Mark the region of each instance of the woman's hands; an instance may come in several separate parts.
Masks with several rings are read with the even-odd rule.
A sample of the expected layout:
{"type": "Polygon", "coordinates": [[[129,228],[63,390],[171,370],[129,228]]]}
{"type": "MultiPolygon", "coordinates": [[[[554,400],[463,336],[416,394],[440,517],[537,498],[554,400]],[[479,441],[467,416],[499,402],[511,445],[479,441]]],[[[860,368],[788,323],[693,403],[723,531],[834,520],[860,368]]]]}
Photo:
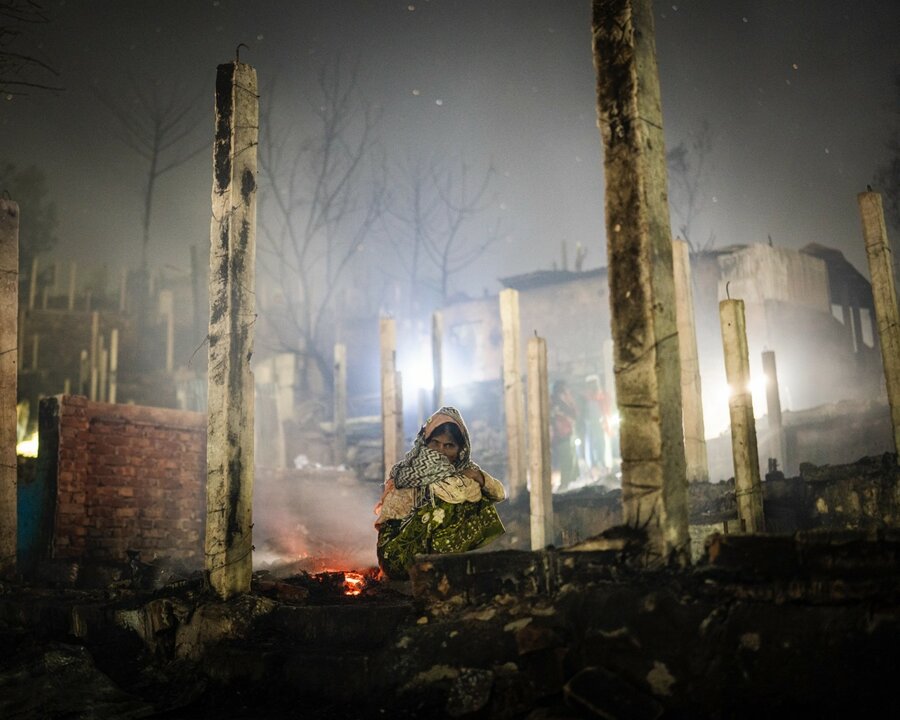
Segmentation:
{"type": "Polygon", "coordinates": [[[478,468],[470,467],[464,470],[462,474],[467,477],[474,480],[478,483],[480,487],[484,488],[485,479],[483,474],[478,468]]]}

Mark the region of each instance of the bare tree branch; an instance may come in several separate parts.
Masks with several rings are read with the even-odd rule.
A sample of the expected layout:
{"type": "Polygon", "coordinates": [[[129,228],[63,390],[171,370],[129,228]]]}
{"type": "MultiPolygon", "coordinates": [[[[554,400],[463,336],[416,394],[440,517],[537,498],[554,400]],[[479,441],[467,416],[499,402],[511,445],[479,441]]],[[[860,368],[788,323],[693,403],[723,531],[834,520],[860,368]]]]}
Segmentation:
{"type": "Polygon", "coordinates": [[[180,87],[164,88],[158,83],[145,81],[128,75],[128,93],[122,97],[114,95],[109,89],[95,84],[93,89],[100,102],[107,108],[115,122],[113,133],[122,143],[147,162],[142,223],[141,267],[146,269],[154,198],[156,184],[161,176],[188,162],[210,146],[209,140],[196,137],[205,105],[201,103],[202,92],[187,94],[180,87]]]}
{"type": "Polygon", "coordinates": [[[11,48],[18,44],[36,44],[25,30],[49,22],[49,17],[44,11],[42,5],[34,0],[1,0],[0,5],[0,92],[9,95],[22,95],[27,94],[12,88],[28,88],[55,91],[60,91],[64,88],[49,83],[44,77],[49,76],[58,77],[58,72],[52,65],[30,52],[21,52],[11,48]]]}
{"type": "Polygon", "coordinates": [[[261,338],[275,350],[295,353],[316,368],[325,386],[331,382],[331,346],[326,332],[335,309],[335,299],[364,242],[374,236],[385,205],[386,184],[374,159],[379,114],[361,96],[357,67],[346,68],[338,61],[322,68],[318,75],[315,95],[305,107],[285,111],[285,94],[275,92],[276,81],[268,88],[261,114],[260,176],[261,182],[259,221],[261,236],[259,263],[264,282],[276,291],[277,300],[265,312],[267,336],[261,338]]]}

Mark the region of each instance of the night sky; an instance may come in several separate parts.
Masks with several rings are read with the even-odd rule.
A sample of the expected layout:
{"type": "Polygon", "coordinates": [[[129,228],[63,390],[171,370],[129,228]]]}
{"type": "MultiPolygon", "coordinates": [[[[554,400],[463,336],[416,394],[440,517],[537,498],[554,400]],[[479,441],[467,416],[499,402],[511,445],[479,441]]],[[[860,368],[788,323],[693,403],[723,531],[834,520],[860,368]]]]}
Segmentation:
{"type": "MultiPolygon", "coordinates": [[[[568,242],[570,263],[576,241],[588,248],[585,268],[605,265],[602,152],[596,117],[588,0],[297,0],[293,2],[46,0],[51,23],[37,31],[41,56],[59,68],[65,91],[5,99],[0,110],[0,159],[42,167],[60,212],[58,258],[89,264],[134,265],[139,254],[143,174],[134,154],[115,138],[115,124],[90,87],[125,98],[129,82],[169,81],[200,97],[201,134],[212,134],[212,96],[216,65],[233,59],[237,43],[247,43],[240,58],[258,69],[263,103],[273,80],[283,97],[310,95],[318,66],[333,56],[358,63],[368,99],[381,109],[380,146],[389,163],[417,154],[464,160],[476,169],[496,168],[489,206],[469,229],[475,234],[499,220],[502,238],[472,271],[456,277],[453,289],[475,295],[499,289],[496,278],[546,268],[560,262],[562,241],[568,242]]],[[[711,143],[701,184],[702,198],[693,237],[702,242],[714,233],[716,246],[768,242],[797,249],[812,241],[839,248],[867,276],[855,196],[872,180],[900,114],[893,78],[900,67],[900,3],[894,1],[672,0],[654,3],[667,146],[688,143],[708,123],[711,143]]],[[[161,179],[150,241],[154,265],[188,269],[190,244],[208,244],[211,176],[210,152],[161,179]]]]}

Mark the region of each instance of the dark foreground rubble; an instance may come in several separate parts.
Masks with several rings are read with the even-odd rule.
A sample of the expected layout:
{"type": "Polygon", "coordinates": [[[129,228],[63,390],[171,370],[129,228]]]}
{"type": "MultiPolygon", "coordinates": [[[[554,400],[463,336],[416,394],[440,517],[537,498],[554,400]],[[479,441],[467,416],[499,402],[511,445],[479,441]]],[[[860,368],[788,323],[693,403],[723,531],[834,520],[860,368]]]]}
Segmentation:
{"type": "Polygon", "coordinates": [[[867,711],[892,714],[899,708],[893,683],[900,651],[899,532],[885,530],[799,533],[792,536],[711,536],[702,562],[692,569],[640,570],[641,537],[615,529],[570,548],[427,557],[415,567],[411,584],[392,584],[369,575],[364,589],[352,596],[342,573],[282,577],[257,574],[252,593],[229,602],[215,601],[195,578],[152,590],[117,587],[103,591],[4,585],[0,597],[0,631],[5,652],[0,660],[0,715],[4,718],[385,718],[615,718],[748,717],[770,712],[803,717],[863,716],[867,711]]]}

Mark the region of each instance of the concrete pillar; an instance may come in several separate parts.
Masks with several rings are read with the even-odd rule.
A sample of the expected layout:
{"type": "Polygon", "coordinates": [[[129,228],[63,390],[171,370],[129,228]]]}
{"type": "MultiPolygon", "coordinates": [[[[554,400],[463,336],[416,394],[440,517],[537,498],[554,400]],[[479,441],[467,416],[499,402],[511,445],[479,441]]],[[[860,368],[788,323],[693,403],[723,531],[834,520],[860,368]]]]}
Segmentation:
{"type": "Polygon", "coordinates": [[[673,273],[676,303],[676,318],[679,340],[684,435],[687,478],[689,482],[708,481],[709,476],[702,403],[701,381],[699,367],[690,264],[689,247],[686,241],[678,239],[672,243],[673,259],[673,273]]]}
{"type": "Polygon", "coordinates": [[[382,417],[384,478],[399,459],[401,454],[402,433],[398,428],[402,427],[402,417],[398,411],[400,387],[396,365],[396,324],[394,318],[382,317],[380,321],[380,359],[381,381],[381,407],[382,417]]]}
{"type": "Polygon", "coordinates": [[[346,460],[346,431],[347,409],[347,382],[346,345],[338,342],[334,347],[333,384],[334,388],[333,403],[334,437],[334,463],[341,466],[346,460]]]}
{"type": "MultiPolygon", "coordinates": [[[[0,353],[0,577],[11,578],[16,574],[17,532],[17,464],[16,453],[17,431],[17,367],[18,353],[8,351],[0,353]]],[[[18,259],[19,209],[17,203],[0,198],[0,347],[10,351],[18,343],[18,259]]]]}
{"type": "Polygon", "coordinates": [[[762,356],[762,363],[764,375],[766,379],[766,394],[768,427],[770,439],[769,457],[776,459],[783,471],[787,472],[788,462],[786,455],[786,449],[782,417],[782,410],[781,406],[775,354],[774,351],[763,351],[762,356]]]}
{"type": "Polygon", "coordinates": [[[215,98],[216,103],[209,282],[207,488],[206,544],[206,570],[211,587],[223,600],[249,591],[252,571],[252,499],[254,464],[254,382],[250,364],[253,348],[255,316],[254,294],[258,124],[258,92],[256,70],[241,62],[218,65],[215,98]]]}
{"type": "Polygon", "coordinates": [[[514,289],[504,289],[499,293],[500,313],[502,330],[504,402],[507,444],[507,481],[511,500],[515,499],[526,487],[526,472],[527,466],[525,436],[525,415],[520,358],[520,350],[521,346],[518,291],[514,289]]]}
{"type": "Polygon", "coordinates": [[[443,314],[439,311],[435,311],[432,316],[432,357],[433,379],[433,394],[432,403],[434,410],[442,407],[444,403],[443,398],[443,366],[442,345],[444,328],[443,327],[443,314]]]}
{"type": "Polygon", "coordinates": [[[531,549],[536,551],[554,542],[554,526],[551,475],[551,459],[549,425],[549,397],[547,367],[547,348],[545,339],[536,336],[529,339],[527,349],[528,374],[527,379],[528,407],[528,467],[530,483],[530,511],[531,549]]]}
{"type": "Polygon", "coordinates": [[[663,124],[656,62],[651,0],[593,0],[593,47],[597,81],[597,110],[604,150],[607,238],[611,315],[615,357],[616,397],[621,420],[620,435],[624,520],[627,525],[646,530],[648,541],[645,562],[654,564],[674,558],[684,565],[690,560],[685,455],[682,422],[681,378],[676,317],[663,124]]]}
{"type": "Polygon", "coordinates": [[[858,194],[858,202],[862,219],[863,233],[869,265],[877,327],[880,344],[893,429],[894,449],[900,461],[900,315],[894,281],[891,250],[888,239],[883,212],[881,195],[872,191],[858,194]]]}
{"type": "Polygon", "coordinates": [[[117,400],[117,380],[118,358],[118,328],[112,328],[110,336],[109,367],[109,394],[108,401],[115,404],[117,400]]]}
{"type": "Polygon", "coordinates": [[[719,308],[725,360],[726,378],[730,389],[729,402],[737,511],[742,530],[748,533],[764,532],[763,504],[756,431],[750,387],[749,359],[743,301],[727,299],[720,302],[719,308]]]}

